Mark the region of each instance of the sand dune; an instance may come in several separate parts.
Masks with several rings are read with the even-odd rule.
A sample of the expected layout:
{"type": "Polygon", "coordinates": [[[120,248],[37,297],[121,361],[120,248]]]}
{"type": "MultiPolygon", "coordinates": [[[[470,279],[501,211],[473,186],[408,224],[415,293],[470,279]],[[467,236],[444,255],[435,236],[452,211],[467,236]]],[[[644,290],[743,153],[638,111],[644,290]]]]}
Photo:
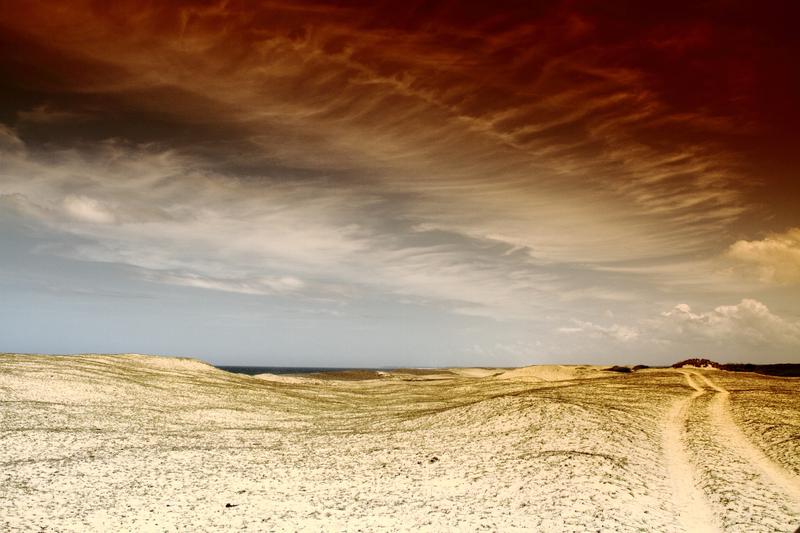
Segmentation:
{"type": "Polygon", "coordinates": [[[436,371],[398,371],[358,377],[246,376],[226,373],[199,361],[134,355],[65,357],[0,355],[0,531],[216,530],[391,531],[493,530],[498,531],[793,531],[800,523],[800,379],[684,368],[620,374],[593,367],[564,366],[436,371]]]}
{"type": "Polygon", "coordinates": [[[491,377],[507,371],[509,369],[497,368],[450,368],[449,371],[459,376],[466,377],[478,378],[491,377]]]}
{"type": "Polygon", "coordinates": [[[558,381],[578,379],[595,378],[609,375],[601,370],[606,367],[592,366],[558,365],[537,365],[507,370],[496,376],[497,379],[514,379],[527,380],[550,381],[558,381]]]}
{"type": "Polygon", "coordinates": [[[280,383],[309,384],[318,383],[319,380],[310,377],[306,377],[298,375],[282,375],[267,373],[263,373],[252,376],[255,378],[280,383]]]}

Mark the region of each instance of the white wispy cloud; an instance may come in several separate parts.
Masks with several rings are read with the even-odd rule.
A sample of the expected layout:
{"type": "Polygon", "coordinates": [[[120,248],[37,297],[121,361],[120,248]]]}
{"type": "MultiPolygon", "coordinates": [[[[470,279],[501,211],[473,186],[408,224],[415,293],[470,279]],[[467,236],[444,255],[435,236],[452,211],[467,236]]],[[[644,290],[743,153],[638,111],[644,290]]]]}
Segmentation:
{"type": "Polygon", "coordinates": [[[302,280],[292,276],[286,276],[275,278],[264,277],[251,279],[220,279],[204,277],[197,274],[161,273],[151,278],[156,281],[190,287],[254,295],[267,295],[297,293],[307,286],[302,280]]]}
{"type": "Polygon", "coordinates": [[[379,188],[334,186],[318,180],[286,184],[268,177],[246,180],[205,172],[201,161],[176,153],[110,141],[85,153],[74,150],[56,151],[42,159],[24,150],[5,153],[7,165],[1,170],[0,191],[5,206],[19,215],[45,224],[53,233],[72,236],[80,239],[40,249],[81,260],[124,264],[140,269],[142,277],[153,282],[254,295],[274,295],[346,299],[358,293],[414,297],[458,313],[505,318],[529,316],[541,294],[551,286],[552,275],[527,270],[497,250],[483,250],[470,243],[419,242],[419,232],[402,230],[403,213],[400,222],[385,218],[376,207],[382,192],[379,188]]]}
{"type": "Polygon", "coordinates": [[[112,223],[116,220],[112,209],[97,200],[93,198],[82,195],[67,195],[62,202],[65,213],[76,220],[100,224],[107,224],[112,223]]]}
{"type": "Polygon", "coordinates": [[[573,319],[573,326],[566,326],[558,328],[558,332],[566,334],[580,334],[585,335],[591,338],[609,338],[613,340],[625,343],[633,341],[639,337],[639,332],[636,328],[618,324],[613,324],[609,326],[604,326],[590,322],[573,319]]]}

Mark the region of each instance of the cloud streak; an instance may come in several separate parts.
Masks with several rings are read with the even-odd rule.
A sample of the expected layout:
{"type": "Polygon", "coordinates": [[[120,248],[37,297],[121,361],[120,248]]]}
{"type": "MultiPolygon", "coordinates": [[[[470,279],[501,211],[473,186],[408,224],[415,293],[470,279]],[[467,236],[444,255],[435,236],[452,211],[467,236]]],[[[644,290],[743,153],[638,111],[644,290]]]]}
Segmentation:
{"type": "Polygon", "coordinates": [[[25,151],[8,155],[0,192],[7,208],[47,226],[51,231],[80,238],[75,245],[50,248],[60,254],[87,261],[126,264],[143,270],[146,279],[162,283],[256,295],[291,294],[344,299],[367,289],[394,296],[407,295],[444,302],[445,307],[472,314],[485,314],[498,317],[519,316],[531,311],[530,303],[519,303],[519,293],[535,294],[550,282],[553,276],[523,268],[494,249],[481,252],[480,244],[429,242],[417,231],[385,233],[381,228],[388,222],[379,209],[385,202],[376,189],[331,187],[320,181],[289,185],[256,183],[229,177],[203,174],[202,163],[179,155],[112,143],[87,157],[73,150],[50,154],[46,162],[25,151]]]}

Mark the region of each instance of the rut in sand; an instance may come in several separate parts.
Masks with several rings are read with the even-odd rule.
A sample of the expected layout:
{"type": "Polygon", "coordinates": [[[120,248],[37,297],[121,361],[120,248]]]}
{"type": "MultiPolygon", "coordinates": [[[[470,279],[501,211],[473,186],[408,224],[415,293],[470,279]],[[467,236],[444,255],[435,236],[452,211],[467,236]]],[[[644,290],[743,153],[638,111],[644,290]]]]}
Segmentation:
{"type": "Polygon", "coordinates": [[[687,412],[691,404],[698,397],[706,393],[705,389],[698,385],[693,378],[691,373],[684,373],[688,385],[695,390],[691,395],[675,402],[669,413],[665,430],[664,451],[670,474],[670,486],[672,491],[674,503],[680,523],[685,531],[710,532],[720,531],[705,496],[698,486],[695,472],[683,443],[686,432],[685,428],[687,412]]]}
{"type": "Polygon", "coordinates": [[[682,525],[688,531],[746,531],[750,532],[793,531],[800,523],[800,484],[794,475],[772,461],[747,438],[731,416],[729,403],[730,393],[700,371],[682,371],[694,392],[674,405],[671,411],[664,449],[671,476],[674,502],[682,525]]]}
{"type": "Polygon", "coordinates": [[[730,447],[736,450],[738,454],[747,459],[766,479],[770,480],[775,487],[783,491],[788,498],[788,502],[796,512],[800,512],[800,478],[769,459],[761,450],[750,441],[734,421],[731,414],[729,402],[730,392],[715,383],[705,375],[698,374],[705,384],[716,392],[711,409],[711,415],[721,434],[725,436],[730,447]]]}

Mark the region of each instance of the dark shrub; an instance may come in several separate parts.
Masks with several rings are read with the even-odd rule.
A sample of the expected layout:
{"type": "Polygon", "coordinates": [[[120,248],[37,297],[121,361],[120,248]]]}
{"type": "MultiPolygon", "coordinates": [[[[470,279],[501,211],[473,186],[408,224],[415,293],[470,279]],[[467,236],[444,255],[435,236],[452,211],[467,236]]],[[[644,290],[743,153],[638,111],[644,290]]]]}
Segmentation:
{"type": "Polygon", "coordinates": [[[710,367],[719,369],[722,366],[718,363],[704,358],[693,358],[681,361],[672,365],[672,368],[680,368],[685,366],[704,367],[710,367]]]}

